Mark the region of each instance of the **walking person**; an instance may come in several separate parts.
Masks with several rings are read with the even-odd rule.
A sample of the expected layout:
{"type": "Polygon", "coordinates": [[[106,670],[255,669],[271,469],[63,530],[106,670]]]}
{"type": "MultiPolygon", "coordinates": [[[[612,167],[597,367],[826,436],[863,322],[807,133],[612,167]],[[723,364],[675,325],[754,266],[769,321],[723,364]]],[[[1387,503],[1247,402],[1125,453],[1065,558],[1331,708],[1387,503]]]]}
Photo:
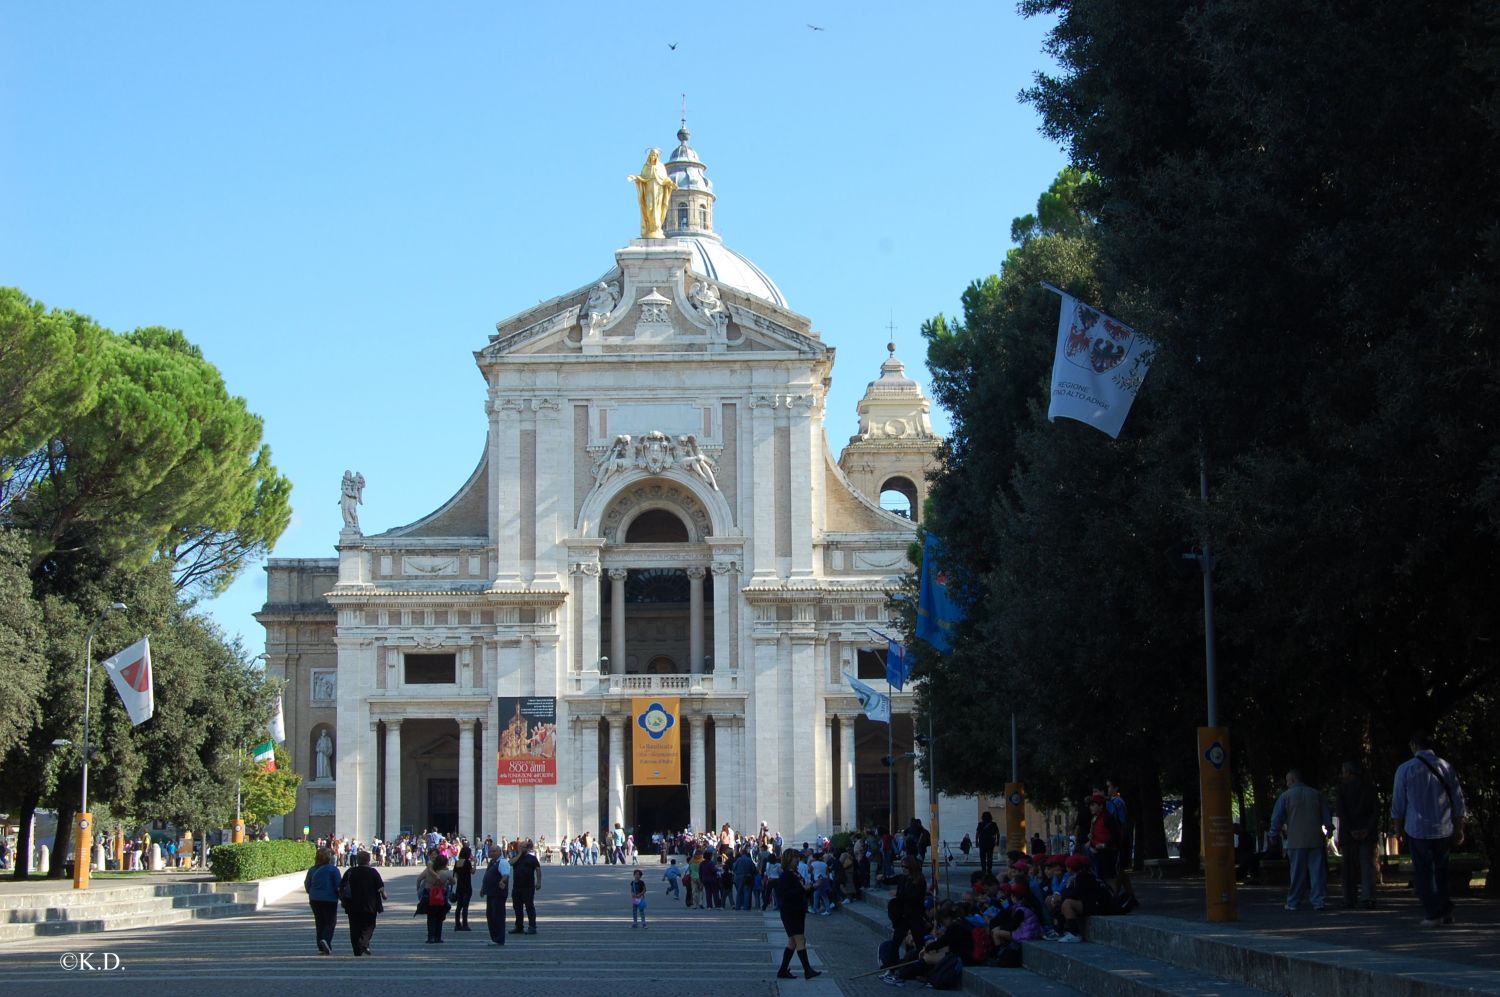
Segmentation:
{"type": "Polygon", "coordinates": [[[1000,839],[1000,829],[989,812],[984,812],[976,829],[975,840],[979,853],[981,873],[988,874],[993,872],[993,859],[995,851],[1000,839]]]}
{"type": "Polygon", "coordinates": [[[443,943],[442,930],[449,910],[453,887],[453,872],[449,869],[447,857],[438,852],[433,857],[428,867],[418,878],[417,886],[421,900],[419,911],[425,912],[427,919],[427,944],[443,943]]]}
{"type": "Polygon", "coordinates": [[[469,910],[473,893],[472,879],[475,869],[472,848],[465,842],[460,848],[452,867],[454,879],[454,903],[455,931],[470,931],[469,920],[469,910]]]}
{"type": "Polygon", "coordinates": [[[637,928],[637,919],[641,928],[646,929],[646,884],[644,883],[642,871],[638,868],[633,871],[633,875],[630,884],[632,928],[637,928]]]}
{"type": "Polygon", "coordinates": [[[505,928],[507,920],[507,903],[510,879],[512,871],[509,862],[504,858],[501,846],[491,843],[488,849],[489,862],[481,884],[480,895],[485,901],[485,915],[490,946],[503,946],[505,942],[505,928]]]}
{"type": "Polygon", "coordinates": [[[1466,809],[1461,784],[1452,766],[1434,753],[1430,737],[1423,732],[1412,735],[1409,746],[1413,757],[1398,768],[1393,788],[1391,816],[1395,833],[1405,836],[1412,857],[1414,886],[1423,906],[1424,917],[1419,923],[1421,927],[1429,928],[1453,923],[1454,906],[1449,896],[1448,861],[1451,848],[1462,845],[1465,839],[1463,824],[1466,809]]]}
{"type": "Polygon", "coordinates": [[[536,934],[535,896],[541,885],[541,866],[535,854],[535,845],[529,840],[523,844],[520,855],[513,865],[511,893],[515,917],[515,928],[511,934],[536,934]],[[529,921],[529,931],[527,927],[525,921],[529,921]]]}
{"type": "Polygon", "coordinates": [[[804,978],[810,980],[822,974],[812,968],[806,950],[805,924],[807,913],[807,894],[805,886],[797,871],[798,854],[789,848],[782,856],[782,870],[777,880],[780,903],[780,917],[788,939],[776,977],[780,979],[796,979],[789,969],[794,952],[799,959],[804,970],[804,978]]]}
{"type": "Polygon", "coordinates": [[[1312,909],[1320,911],[1326,908],[1327,868],[1325,846],[1332,829],[1332,820],[1328,805],[1322,794],[1304,783],[1299,770],[1293,769],[1286,774],[1286,790],[1277,800],[1272,812],[1270,836],[1283,837],[1289,861],[1290,883],[1285,907],[1290,912],[1298,909],[1305,893],[1310,892],[1312,909]]]}
{"type": "Polygon", "coordinates": [[[332,953],[332,942],[336,924],[339,896],[342,880],[338,868],[333,862],[332,852],[327,848],[317,848],[314,864],[308,869],[304,879],[304,889],[308,896],[315,923],[316,946],[321,954],[327,955],[332,953]]]}
{"type": "Polygon", "coordinates": [[[1341,871],[1344,908],[1357,907],[1359,893],[1363,893],[1363,903],[1366,909],[1375,908],[1375,854],[1379,815],[1375,789],[1363,776],[1360,765],[1352,760],[1342,764],[1341,782],[1336,791],[1335,804],[1339,852],[1342,858],[1341,871]]]}
{"type": "Polygon", "coordinates": [[[379,913],[383,912],[383,901],[387,898],[382,877],[370,864],[370,852],[361,850],[355,856],[355,864],[344,873],[340,893],[348,919],[351,942],[354,956],[371,956],[370,944],[379,913]]]}

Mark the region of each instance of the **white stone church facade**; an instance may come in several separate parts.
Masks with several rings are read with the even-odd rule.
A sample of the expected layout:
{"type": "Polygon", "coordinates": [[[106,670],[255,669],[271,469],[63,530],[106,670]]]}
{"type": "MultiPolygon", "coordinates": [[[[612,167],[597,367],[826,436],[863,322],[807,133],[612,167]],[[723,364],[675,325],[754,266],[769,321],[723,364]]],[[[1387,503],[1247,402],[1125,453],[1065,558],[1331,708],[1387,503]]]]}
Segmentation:
{"type": "MultiPolygon", "coordinates": [[[[854,672],[884,690],[879,631],[889,632],[887,598],[907,570],[914,521],[880,506],[881,493],[902,495],[915,518],[937,455],[926,400],[891,352],[859,405],[860,429],[836,461],[824,437],[824,404],[835,355],[764,273],[724,245],[714,230],[715,194],[684,127],[666,169],[676,184],[664,239],[631,239],[604,277],[504,320],[473,357],[487,384],[488,441],[473,474],[444,506],[412,524],[365,535],[352,514],[331,559],[272,559],[264,608],[269,674],[284,679],[288,742],[296,771],[316,775],[315,745],[326,732],[334,744],[328,777],[307,780],[284,831],[350,835],[363,841],[435,825],[470,835],[542,835],[551,840],[620,823],[638,832],[767,824],[796,841],[844,827],[927,816],[926,788],[909,763],[899,763],[891,800],[886,726],[865,719],[842,674],[854,672]],[[555,783],[497,786],[496,760],[504,727],[497,697],[555,699],[555,783]],[[681,697],[681,784],[638,787],[630,763],[632,697],[681,697]]],[[[895,696],[894,750],[911,747],[910,691],[895,696]]]]}

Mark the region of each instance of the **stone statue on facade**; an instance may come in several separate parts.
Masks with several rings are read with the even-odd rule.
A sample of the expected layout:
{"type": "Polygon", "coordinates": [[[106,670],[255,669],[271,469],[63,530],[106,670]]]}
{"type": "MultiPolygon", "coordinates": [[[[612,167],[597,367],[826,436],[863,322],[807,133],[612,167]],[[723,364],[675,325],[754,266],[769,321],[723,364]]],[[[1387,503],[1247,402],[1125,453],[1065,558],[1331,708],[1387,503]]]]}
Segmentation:
{"type": "Polygon", "coordinates": [[[362,494],[365,483],[364,475],[346,470],[342,480],[340,506],[345,530],[359,532],[358,507],[362,502],[362,494]]]}
{"type": "Polygon", "coordinates": [[[593,468],[593,475],[597,481],[601,483],[614,474],[628,470],[633,466],[633,454],[632,439],[627,433],[616,436],[610,447],[596,462],[593,468]]]}
{"type": "Polygon", "coordinates": [[[684,469],[698,476],[714,489],[719,490],[711,460],[700,451],[695,435],[678,436],[678,462],[684,469]]]}
{"type": "Polygon", "coordinates": [[[332,771],[332,764],[333,744],[328,732],[323,730],[315,746],[315,778],[319,780],[329,780],[333,778],[332,771]]]}
{"type": "Polygon", "coordinates": [[[653,148],[649,152],[639,175],[632,175],[627,178],[636,185],[641,227],[641,239],[661,239],[666,238],[662,228],[669,212],[671,195],[676,185],[670,178],[660,160],[660,150],[653,148]]]}
{"type": "Polygon", "coordinates": [[[614,310],[619,299],[619,291],[617,285],[601,281],[590,291],[584,309],[583,323],[585,334],[591,336],[603,325],[614,310]]]}
{"type": "Polygon", "coordinates": [[[711,322],[718,336],[723,337],[726,333],[729,316],[715,286],[707,281],[697,281],[689,295],[691,302],[706,319],[711,322]]]}

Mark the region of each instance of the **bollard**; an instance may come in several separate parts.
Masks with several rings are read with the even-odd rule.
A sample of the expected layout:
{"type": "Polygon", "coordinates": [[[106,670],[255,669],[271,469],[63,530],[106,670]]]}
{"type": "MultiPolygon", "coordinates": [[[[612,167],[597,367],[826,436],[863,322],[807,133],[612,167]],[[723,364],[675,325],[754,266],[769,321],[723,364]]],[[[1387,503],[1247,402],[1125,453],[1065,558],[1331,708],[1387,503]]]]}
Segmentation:
{"type": "Polygon", "coordinates": [[[163,868],[163,863],[162,859],[161,848],[158,843],[151,843],[149,853],[149,870],[153,872],[160,872],[163,868]]]}
{"type": "Polygon", "coordinates": [[[38,857],[35,870],[38,874],[47,875],[50,871],[50,851],[47,845],[40,845],[37,850],[38,857]]]}

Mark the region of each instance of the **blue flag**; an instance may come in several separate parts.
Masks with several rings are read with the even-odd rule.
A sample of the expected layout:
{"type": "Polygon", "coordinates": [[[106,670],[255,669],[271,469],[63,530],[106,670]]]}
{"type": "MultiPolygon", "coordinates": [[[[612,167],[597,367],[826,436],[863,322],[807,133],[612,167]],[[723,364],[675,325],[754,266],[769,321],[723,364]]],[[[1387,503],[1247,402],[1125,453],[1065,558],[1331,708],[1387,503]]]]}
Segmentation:
{"type": "Polygon", "coordinates": [[[897,691],[901,691],[910,671],[910,664],[903,646],[893,639],[888,638],[888,642],[886,662],[886,677],[889,684],[897,691]]]}
{"type": "Polygon", "coordinates": [[[947,578],[940,565],[940,544],[935,534],[928,532],[925,539],[920,581],[916,634],[941,653],[952,653],[952,629],[963,617],[963,613],[947,592],[947,578]]]}

